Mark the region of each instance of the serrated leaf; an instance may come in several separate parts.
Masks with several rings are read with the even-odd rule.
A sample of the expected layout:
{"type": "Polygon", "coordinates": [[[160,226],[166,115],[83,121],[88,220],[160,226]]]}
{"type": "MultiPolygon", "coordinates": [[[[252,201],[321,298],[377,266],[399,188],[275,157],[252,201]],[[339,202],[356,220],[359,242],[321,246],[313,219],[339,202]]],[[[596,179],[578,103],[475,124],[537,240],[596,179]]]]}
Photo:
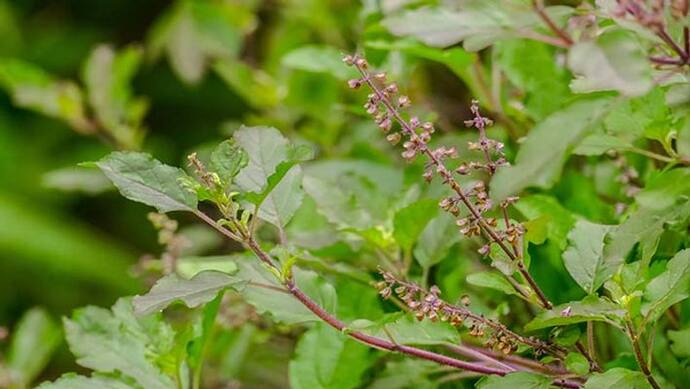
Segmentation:
{"type": "Polygon", "coordinates": [[[522,372],[516,372],[501,376],[494,376],[486,377],[479,381],[476,387],[479,389],[506,389],[510,388],[543,389],[547,389],[551,387],[552,380],[551,378],[534,373],[522,372]]]}
{"type": "Polygon", "coordinates": [[[156,282],[156,283],[147,294],[134,297],[133,302],[136,315],[144,315],[161,311],[177,301],[182,301],[188,308],[194,308],[209,302],[215,298],[221,290],[231,287],[236,288],[241,288],[244,283],[236,278],[229,274],[216,271],[203,271],[188,279],[183,278],[174,273],[167,275],[156,282]]]}
{"type": "Polygon", "coordinates": [[[532,129],[518,151],[514,165],[500,169],[491,182],[491,198],[496,202],[500,202],[510,195],[517,194],[527,187],[549,188],[557,180],[566,159],[571,151],[589,131],[593,130],[599,123],[609,104],[609,99],[604,98],[577,101],[549,116],[532,129]]]}
{"type": "Polygon", "coordinates": [[[212,171],[218,174],[222,181],[226,184],[232,182],[235,177],[248,163],[248,156],[244,150],[232,140],[227,140],[220,143],[212,152],[210,158],[210,167],[212,171]]]}
{"type": "Polygon", "coordinates": [[[361,383],[364,371],[368,369],[373,360],[367,347],[350,339],[346,336],[323,323],[320,323],[304,334],[297,345],[295,357],[290,361],[289,370],[290,387],[297,389],[346,389],[358,387],[361,383]]]}
{"type": "Polygon", "coordinates": [[[690,249],[686,249],[677,253],[672,259],[668,261],[665,271],[650,281],[644,292],[644,298],[642,308],[642,313],[647,316],[647,320],[654,322],[671,306],[689,297],[690,295],[690,249]]]}
{"type": "Polygon", "coordinates": [[[413,252],[416,260],[423,268],[428,268],[440,262],[448,253],[451,247],[461,238],[454,220],[449,214],[441,213],[427,224],[420,236],[413,252]]]}
{"type": "Polygon", "coordinates": [[[543,328],[573,324],[588,321],[602,321],[614,324],[618,324],[626,312],[622,307],[614,303],[599,297],[591,295],[586,297],[582,300],[559,305],[550,310],[542,312],[525,326],[526,331],[532,331],[543,328]]]}
{"type": "Polygon", "coordinates": [[[504,276],[498,273],[489,271],[479,272],[468,275],[466,279],[469,284],[480,287],[493,289],[510,295],[521,296],[509,282],[508,282],[504,276]]]}
{"type": "Polygon", "coordinates": [[[611,226],[602,225],[589,222],[585,220],[581,220],[576,223],[574,228],[568,235],[569,246],[563,254],[563,261],[566,268],[572,277],[587,294],[592,294],[610,277],[614,274],[617,269],[618,265],[604,262],[603,253],[604,243],[604,239],[607,233],[611,230],[611,226]]]}
{"type": "Polygon", "coordinates": [[[615,389],[619,388],[634,389],[648,389],[652,387],[647,382],[644,376],[641,372],[620,368],[613,368],[603,373],[595,373],[588,379],[583,388],[586,389],[615,389]]]}
{"type": "Polygon", "coordinates": [[[243,126],[233,134],[234,141],[247,153],[249,159],[246,167],[240,171],[236,178],[236,183],[244,190],[250,192],[259,192],[267,185],[268,179],[276,170],[279,164],[288,159],[288,154],[289,142],[278,130],[272,127],[249,127],[243,126]]]}
{"type": "Polygon", "coordinates": [[[73,354],[77,357],[77,363],[101,373],[118,373],[135,382],[140,386],[149,389],[171,389],[176,387],[172,378],[161,371],[154,361],[162,356],[158,354],[170,351],[174,337],[172,330],[157,317],[149,317],[144,320],[135,318],[130,300],[121,299],[113,306],[112,311],[94,307],[82,308],[76,311],[71,319],[65,319],[64,323],[67,341],[73,354]]]}
{"type": "Polygon", "coordinates": [[[579,76],[570,84],[574,92],[589,92],[607,90],[615,90],[627,96],[641,96],[651,89],[652,85],[651,69],[646,53],[641,47],[633,33],[624,30],[617,29],[606,32],[592,41],[585,41],[577,43],[569,50],[568,61],[570,68],[579,76]]]}
{"type": "Polygon", "coordinates": [[[131,200],[153,206],[161,212],[178,211],[192,211],[196,209],[197,203],[196,195],[185,189],[179,180],[189,177],[180,169],[166,165],[156,160],[148,154],[136,152],[113,152],[96,163],[103,172],[115,185],[123,196],[131,200]]]}
{"type": "Polygon", "coordinates": [[[393,233],[394,237],[400,246],[405,250],[410,250],[424,229],[432,218],[437,214],[438,207],[436,201],[429,199],[422,199],[407,206],[397,211],[393,220],[394,229],[393,233]]]}

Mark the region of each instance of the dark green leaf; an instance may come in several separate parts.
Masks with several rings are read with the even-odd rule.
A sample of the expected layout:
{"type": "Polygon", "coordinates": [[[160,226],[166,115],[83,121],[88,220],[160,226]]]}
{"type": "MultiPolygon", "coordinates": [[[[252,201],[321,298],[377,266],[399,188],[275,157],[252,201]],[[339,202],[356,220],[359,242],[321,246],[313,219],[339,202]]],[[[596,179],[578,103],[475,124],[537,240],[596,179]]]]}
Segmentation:
{"type": "Polygon", "coordinates": [[[603,253],[604,239],[611,227],[603,225],[591,223],[585,220],[580,220],[575,225],[575,227],[568,236],[569,246],[563,254],[563,259],[565,267],[573,278],[587,294],[593,294],[606,280],[614,274],[617,269],[617,265],[604,262],[603,253]]]}
{"type": "Polygon", "coordinates": [[[232,140],[226,140],[219,144],[212,152],[210,158],[210,166],[211,170],[218,174],[221,179],[224,183],[230,183],[239,172],[242,169],[248,164],[248,157],[245,151],[232,140]]]}
{"type": "Polygon", "coordinates": [[[393,235],[400,246],[405,250],[410,250],[431,219],[437,214],[438,207],[436,201],[429,199],[424,199],[413,203],[397,211],[393,219],[394,230],[393,235]]]}
{"type": "Polygon", "coordinates": [[[652,387],[647,382],[643,374],[639,372],[621,368],[614,368],[602,373],[595,373],[585,384],[584,389],[615,389],[619,388],[634,389],[647,389],[652,387]]]}
{"type": "Polygon", "coordinates": [[[650,281],[644,292],[644,302],[642,308],[642,313],[648,316],[648,320],[652,322],[656,321],[669,307],[689,297],[690,295],[690,249],[686,249],[676,254],[668,263],[665,271],[650,281]]]}
{"type": "Polygon", "coordinates": [[[414,255],[418,263],[424,268],[428,268],[438,263],[445,258],[453,244],[459,241],[460,235],[454,219],[449,215],[445,213],[441,213],[427,224],[420,236],[414,251],[414,255]]]}

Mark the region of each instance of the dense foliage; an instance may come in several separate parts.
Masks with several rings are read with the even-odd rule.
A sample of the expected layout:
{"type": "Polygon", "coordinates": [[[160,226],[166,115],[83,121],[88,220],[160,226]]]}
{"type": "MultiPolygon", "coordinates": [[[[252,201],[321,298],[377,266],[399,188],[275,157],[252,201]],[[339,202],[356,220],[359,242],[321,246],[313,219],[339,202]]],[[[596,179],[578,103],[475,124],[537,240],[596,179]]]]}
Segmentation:
{"type": "MultiPolygon", "coordinates": [[[[0,142],[8,152],[0,168],[7,188],[0,191],[0,247],[3,251],[0,326],[0,387],[147,389],[257,387],[326,388],[683,388],[690,382],[690,40],[688,1],[640,0],[555,1],[501,0],[414,1],[179,1],[141,10],[154,21],[130,20],[125,35],[93,33],[61,14],[71,3],[13,5],[0,1],[0,28],[8,38],[1,46],[0,85],[8,99],[0,112],[0,142]],[[131,261],[132,245],[142,254],[138,262],[131,261]],[[54,19],[59,28],[37,27],[54,19]],[[54,315],[65,314],[60,326],[54,315]]],[[[126,15],[139,5],[108,5],[126,15]]]]}

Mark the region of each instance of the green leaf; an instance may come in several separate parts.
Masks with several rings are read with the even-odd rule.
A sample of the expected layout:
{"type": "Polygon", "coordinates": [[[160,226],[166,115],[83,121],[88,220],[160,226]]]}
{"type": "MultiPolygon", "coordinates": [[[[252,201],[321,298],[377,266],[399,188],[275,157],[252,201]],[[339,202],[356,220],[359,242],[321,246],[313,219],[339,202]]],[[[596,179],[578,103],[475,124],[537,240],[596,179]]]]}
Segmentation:
{"type": "MultiPolygon", "coordinates": [[[[383,26],[397,36],[412,36],[431,46],[446,47],[464,41],[465,50],[476,51],[484,48],[498,40],[514,37],[516,31],[537,25],[540,21],[538,16],[533,11],[530,6],[520,1],[499,1],[471,0],[463,3],[463,7],[457,11],[438,7],[433,8],[425,7],[407,11],[397,15],[386,17],[382,22],[383,26]]],[[[567,7],[547,7],[546,12],[552,17],[559,18],[570,13],[571,9],[567,7]]]]}
{"type": "Polygon", "coordinates": [[[278,130],[272,127],[249,127],[243,126],[233,134],[234,141],[245,151],[248,157],[248,163],[239,173],[236,178],[236,183],[244,190],[250,192],[259,192],[267,185],[268,179],[276,170],[279,164],[288,159],[289,142],[278,130]]]}
{"type": "Polygon", "coordinates": [[[557,306],[552,309],[541,313],[525,326],[526,331],[532,331],[543,328],[573,324],[588,321],[602,321],[617,325],[625,313],[625,310],[620,306],[614,303],[590,294],[582,300],[568,303],[557,306]]]}
{"type": "Polygon", "coordinates": [[[498,273],[490,271],[483,272],[469,274],[466,279],[469,284],[481,287],[493,289],[511,295],[521,296],[509,282],[508,282],[504,276],[498,273]]]}
{"type": "Polygon", "coordinates": [[[622,264],[630,251],[638,242],[642,265],[642,269],[646,268],[656,250],[666,225],[686,220],[690,217],[690,201],[659,210],[652,210],[641,207],[633,213],[620,225],[612,230],[605,239],[604,254],[604,262],[613,267],[622,264]]]}
{"type": "Polygon", "coordinates": [[[494,201],[498,202],[529,187],[549,188],[557,179],[561,171],[562,167],[572,148],[576,146],[588,132],[598,125],[609,104],[609,99],[604,98],[576,101],[565,108],[549,116],[530,131],[527,138],[518,151],[514,165],[499,170],[491,182],[491,196],[494,201]]]}
{"type": "Polygon", "coordinates": [[[85,113],[82,91],[76,84],[70,81],[62,81],[56,80],[37,66],[17,59],[1,59],[0,64],[0,86],[7,90],[16,105],[36,111],[48,116],[66,121],[76,130],[85,133],[90,132],[85,113]]]}
{"type": "Polygon", "coordinates": [[[338,79],[345,80],[356,77],[358,73],[352,68],[345,66],[341,60],[342,55],[340,51],[331,46],[319,45],[306,45],[293,50],[281,58],[282,65],[289,68],[302,70],[310,72],[329,74],[338,79]]]}
{"type": "Polygon", "coordinates": [[[438,263],[444,259],[453,245],[460,240],[460,236],[455,221],[451,216],[445,213],[441,213],[429,222],[422,232],[414,250],[414,256],[418,263],[424,268],[428,268],[438,263]]]}
{"type": "Polygon", "coordinates": [[[533,389],[547,389],[551,387],[552,378],[551,378],[534,373],[522,372],[516,372],[502,376],[491,376],[481,379],[476,386],[477,389],[504,389],[508,388],[533,389]]]}
{"type": "Polygon", "coordinates": [[[115,188],[103,173],[97,170],[83,167],[66,167],[47,172],[42,177],[42,185],[48,188],[66,191],[82,192],[91,195],[98,194],[115,188]]]}
{"type": "Polygon", "coordinates": [[[134,98],[130,85],[142,61],[143,51],[139,46],[129,46],[116,53],[110,45],[99,45],[91,52],[84,65],[83,78],[88,95],[88,100],[100,124],[119,144],[128,149],[137,148],[143,139],[143,133],[142,120],[148,107],[147,100],[140,98],[134,98]]]}
{"type": "Polygon", "coordinates": [[[407,206],[397,211],[393,219],[394,230],[393,235],[400,246],[405,250],[410,250],[420,235],[432,218],[436,216],[438,208],[436,201],[429,199],[422,199],[407,206]]]}
{"type": "Polygon", "coordinates": [[[250,105],[256,108],[263,109],[275,107],[281,100],[281,88],[277,81],[261,69],[254,68],[238,60],[232,59],[224,59],[213,63],[213,69],[220,78],[250,105]]]}
{"type": "Polygon", "coordinates": [[[650,177],[645,186],[635,197],[636,202],[647,209],[656,210],[660,210],[667,209],[685,200],[690,199],[690,169],[686,168],[675,168],[677,169],[667,170],[654,176],[650,177]]]}
{"type": "Polygon", "coordinates": [[[441,386],[430,377],[438,369],[438,365],[430,361],[405,358],[399,361],[395,360],[386,362],[385,368],[368,387],[370,389],[407,389],[411,388],[420,389],[434,389],[441,386]]]}
{"type": "Polygon", "coordinates": [[[623,368],[614,368],[602,373],[595,373],[589,378],[585,384],[584,389],[615,389],[619,388],[634,389],[647,389],[651,387],[647,382],[644,376],[641,372],[628,370],[623,368]]]}
{"type": "Polygon", "coordinates": [[[95,374],[89,377],[77,375],[73,373],[66,373],[54,382],[46,382],[37,387],[37,389],[92,389],[96,388],[101,389],[136,389],[129,384],[125,383],[118,379],[110,377],[105,375],[95,374]]]}
{"type": "Polygon", "coordinates": [[[47,365],[52,355],[62,341],[62,333],[58,324],[43,308],[32,308],[22,315],[12,334],[6,361],[6,365],[9,369],[12,382],[21,387],[28,387],[47,365]]]}
{"type": "Polygon", "coordinates": [[[620,138],[615,136],[604,134],[591,134],[583,139],[581,143],[577,146],[573,152],[575,154],[589,156],[602,155],[611,150],[624,150],[632,146],[631,144],[620,138]]]}
{"type": "Polygon", "coordinates": [[[515,204],[515,208],[524,216],[530,220],[527,224],[528,229],[527,234],[532,233],[529,229],[530,222],[538,219],[545,223],[546,233],[547,237],[562,249],[567,245],[567,235],[575,223],[575,219],[571,212],[560,204],[556,198],[547,195],[537,194],[533,194],[522,198],[515,204]]]}
{"type": "Polygon", "coordinates": [[[675,331],[672,330],[668,331],[668,337],[671,342],[671,349],[675,355],[682,358],[686,358],[690,357],[690,328],[686,328],[686,329],[675,331]]]}
{"type": "Polygon", "coordinates": [[[618,265],[610,266],[613,264],[604,262],[603,257],[604,239],[607,233],[611,230],[610,226],[602,225],[589,222],[585,220],[581,220],[576,223],[574,228],[568,235],[569,246],[563,254],[564,265],[572,277],[587,294],[593,294],[607,280],[616,272],[618,265]]]}
{"type": "Polygon", "coordinates": [[[84,367],[89,368],[101,373],[118,373],[137,383],[137,385],[149,389],[170,389],[176,387],[173,379],[162,371],[155,361],[166,356],[173,344],[174,332],[157,317],[149,317],[145,319],[136,319],[130,300],[121,299],[113,306],[112,311],[95,307],[82,308],[76,311],[71,319],[65,319],[64,323],[67,341],[72,352],[77,358],[77,363],[84,367]]]}
{"type": "Polygon", "coordinates": [[[227,140],[220,143],[212,152],[210,158],[210,167],[212,171],[218,174],[222,181],[226,184],[232,182],[235,177],[248,163],[248,156],[244,150],[232,140],[227,140]]]}
{"type": "Polygon", "coordinates": [[[679,154],[687,158],[690,158],[690,115],[686,116],[684,124],[680,128],[678,132],[677,141],[676,139],[677,150],[679,154]]]}
{"type": "Polygon", "coordinates": [[[459,335],[457,331],[447,323],[439,322],[433,322],[429,320],[418,321],[410,315],[399,313],[391,314],[376,322],[361,319],[353,322],[348,325],[348,330],[355,330],[373,336],[386,339],[391,339],[398,344],[415,345],[440,345],[450,343],[457,343],[459,340],[459,335]]]}
{"type": "Polygon", "coordinates": [[[668,261],[665,271],[650,281],[644,292],[644,301],[642,307],[642,313],[647,316],[647,320],[654,322],[671,306],[689,297],[690,295],[690,249],[686,249],[677,253],[672,259],[668,261]]]}
{"type": "Polygon", "coordinates": [[[369,367],[373,360],[370,355],[370,350],[365,346],[350,339],[346,336],[323,323],[319,323],[303,335],[297,346],[295,356],[289,363],[289,375],[290,387],[296,389],[315,389],[319,388],[338,389],[345,389],[359,387],[362,382],[362,375],[369,367]]]}
{"type": "Polygon", "coordinates": [[[566,368],[570,371],[576,374],[581,375],[585,375],[589,372],[590,366],[588,361],[581,353],[570,352],[566,357],[565,362],[566,368]]]}
{"type": "Polygon", "coordinates": [[[180,211],[192,211],[196,209],[197,203],[196,195],[185,189],[179,180],[189,177],[180,169],[166,165],[156,160],[148,154],[136,152],[113,152],[96,163],[103,172],[115,185],[123,196],[131,200],[149,205],[157,208],[159,212],[180,211]]]}
{"type": "Polygon", "coordinates": [[[219,292],[229,287],[236,288],[243,283],[229,274],[216,271],[202,271],[190,279],[184,279],[174,273],[159,279],[147,294],[134,297],[133,302],[136,314],[143,315],[161,311],[177,301],[182,301],[188,308],[194,308],[207,303],[215,298],[219,292]]]}
{"type": "Polygon", "coordinates": [[[605,32],[593,41],[585,41],[577,43],[570,49],[568,56],[569,67],[579,76],[570,84],[574,92],[588,92],[608,90],[615,90],[626,96],[641,96],[651,89],[652,85],[651,69],[646,53],[641,47],[633,33],[624,30],[616,29],[605,32]]]}
{"type": "MultiPolygon", "coordinates": [[[[296,165],[290,168],[286,173],[282,173],[277,172],[269,178],[269,185],[263,192],[266,196],[258,203],[259,209],[258,216],[262,219],[280,228],[286,226],[299,208],[302,202],[304,194],[302,187],[302,179],[303,175],[300,166],[296,165]],[[273,186],[274,179],[279,180],[277,184],[273,186]],[[281,176],[276,178],[279,174],[281,176]]],[[[263,194],[257,197],[260,198],[263,194]]]]}
{"type": "Polygon", "coordinates": [[[220,255],[218,256],[187,256],[179,258],[177,262],[177,271],[180,276],[189,279],[202,272],[208,270],[220,272],[233,275],[237,273],[238,267],[233,256],[226,256],[220,255]]]}

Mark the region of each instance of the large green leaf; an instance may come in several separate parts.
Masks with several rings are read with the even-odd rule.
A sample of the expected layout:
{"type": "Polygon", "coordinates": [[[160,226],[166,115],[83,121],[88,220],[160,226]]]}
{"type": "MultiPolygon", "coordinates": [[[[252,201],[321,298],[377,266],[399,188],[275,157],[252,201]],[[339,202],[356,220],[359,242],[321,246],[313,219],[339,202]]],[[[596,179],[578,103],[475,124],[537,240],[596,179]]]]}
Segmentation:
{"type": "Polygon", "coordinates": [[[345,389],[359,387],[362,381],[362,375],[373,361],[370,355],[370,350],[365,346],[350,339],[345,335],[323,323],[319,323],[302,336],[297,346],[295,357],[290,361],[289,369],[290,387],[297,389],[345,389]]]}
{"type": "Polygon", "coordinates": [[[106,375],[95,374],[89,377],[77,375],[73,373],[66,373],[57,380],[53,382],[47,382],[40,385],[37,389],[92,389],[96,388],[101,389],[136,389],[135,387],[120,380],[106,375]]]}
{"type": "Polygon", "coordinates": [[[493,289],[502,292],[506,294],[520,296],[518,292],[508,280],[501,274],[491,271],[481,272],[473,273],[467,276],[467,283],[475,286],[493,289]]]}
{"type": "Polygon", "coordinates": [[[544,188],[548,188],[557,180],[563,165],[570,152],[582,139],[586,134],[598,125],[609,104],[609,99],[605,98],[594,99],[577,101],[549,116],[532,129],[517,153],[515,164],[509,167],[500,169],[491,182],[491,196],[494,201],[500,201],[511,195],[516,194],[528,187],[534,186],[544,188]]]}
{"type": "Polygon", "coordinates": [[[103,373],[118,373],[137,383],[137,385],[149,389],[171,389],[176,387],[172,378],[163,372],[156,362],[167,355],[172,347],[174,336],[172,329],[162,322],[159,317],[149,317],[145,319],[136,319],[131,302],[127,299],[121,299],[113,306],[112,311],[95,307],[88,307],[77,310],[71,319],[65,319],[64,323],[67,341],[73,354],[77,357],[77,363],[84,367],[103,373]]]}
{"type": "Polygon", "coordinates": [[[160,311],[172,304],[178,301],[182,301],[188,308],[194,308],[204,304],[214,299],[222,289],[231,287],[236,288],[243,286],[244,282],[233,277],[229,274],[217,271],[203,271],[188,279],[182,278],[175,273],[167,275],[156,282],[156,283],[147,294],[140,296],[135,296],[133,300],[134,309],[137,314],[142,315],[160,311]]]}
{"type": "Polygon", "coordinates": [[[529,220],[526,224],[528,232],[528,235],[533,233],[534,231],[530,229],[530,225],[543,224],[546,231],[546,237],[558,245],[559,248],[565,248],[567,241],[567,235],[575,223],[575,219],[571,212],[560,204],[556,198],[541,194],[534,194],[522,198],[515,205],[516,209],[529,220]]]}
{"type": "Polygon", "coordinates": [[[131,200],[143,203],[156,208],[161,212],[178,211],[194,211],[198,205],[196,195],[183,187],[181,180],[188,177],[181,169],[166,165],[156,160],[148,154],[136,152],[114,152],[95,163],[115,185],[123,196],[131,200]]]}
{"type": "Polygon", "coordinates": [[[394,230],[393,235],[400,246],[405,250],[410,250],[431,219],[437,214],[438,207],[436,201],[429,199],[422,199],[407,206],[397,211],[393,220],[394,230]]]}
{"type": "Polygon", "coordinates": [[[340,50],[335,49],[334,47],[321,45],[306,45],[291,51],[281,58],[282,65],[289,68],[313,72],[329,74],[341,80],[346,80],[357,76],[357,72],[352,68],[344,66],[341,60],[342,55],[340,50]]]}
{"type": "Polygon", "coordinates": [[[644,301],[642,307],[642,313],[648,316],[648,320],[653,322],[667,310],[671,306],[689,297],[690,295],[690,249],[686,249],[676,254],[668,263],[665,271],[650,281],[644,292],[644,301]]]}
{"type": "Polygon", "coordinates": [[[442,261],[446,256],[451,248],[460,238],[460,234],[453,218],[448,213],[441,213],[427,224],[420,236],[414,251],[415,258],[422,267],[428,268],[442,261]]]}
{"type": "Polygon", "coordinates": [[[585,220],[581,220],[576,223],[574,228],[568,236],[569,246],[563,254],[564,265],[572,277],[585,292],[592,295],[608,278],[614,274],[617,269],[617,265],[604,262],[603,257],[604,239],[611,227],[609,226],[592,223],[585,220]]]}
{"type": "Polygon", "coordinates": [[[574,92],[588,92],[606,90],[615,90],[629,96],[638,96],[644,94],[652,88],[651,68],[647,59],[647,55],[638,42],[634,34],[628,31],[615,29],[607,31],[592,41],[585,41],[575,44],[570,50],[568,56],[569,67],[579,76],[570,84],[574,92]]]}
{"type": "Polygon", "coordinates": [[[644,376],[641,372],[628,370],[623,368],[617,367],[606,371],[606,372],[593,374],[587,381],[584,387],[586,389],[615,389],[619,388],[634,389],[647,389],[652,387],[647,382],[644,376]]]}
{"type": "Polygon", "coordinates": [[[268,178],[273,174],[280,163],[288,159],[289,143],[287,139],[276,129],[272,127],[248,127],[244,126],[234,132],[233,137],[235,141],[246,153],[249,159],[246,167],[240,171],[236,178],[236,182],[243,190],[251,192],[260,192],[267,184],[268,178]]]}
{"type": "Polygon", "coordinates": [[[525,326],[526,330],[531,331],[543,328],[566,325],[589,321],[602,321],[614,324],[618,324],[625,313],[623,307],[602,298],[592,295],[581,300],[559,305],[550,310],[542,312],[525,326]]]}

